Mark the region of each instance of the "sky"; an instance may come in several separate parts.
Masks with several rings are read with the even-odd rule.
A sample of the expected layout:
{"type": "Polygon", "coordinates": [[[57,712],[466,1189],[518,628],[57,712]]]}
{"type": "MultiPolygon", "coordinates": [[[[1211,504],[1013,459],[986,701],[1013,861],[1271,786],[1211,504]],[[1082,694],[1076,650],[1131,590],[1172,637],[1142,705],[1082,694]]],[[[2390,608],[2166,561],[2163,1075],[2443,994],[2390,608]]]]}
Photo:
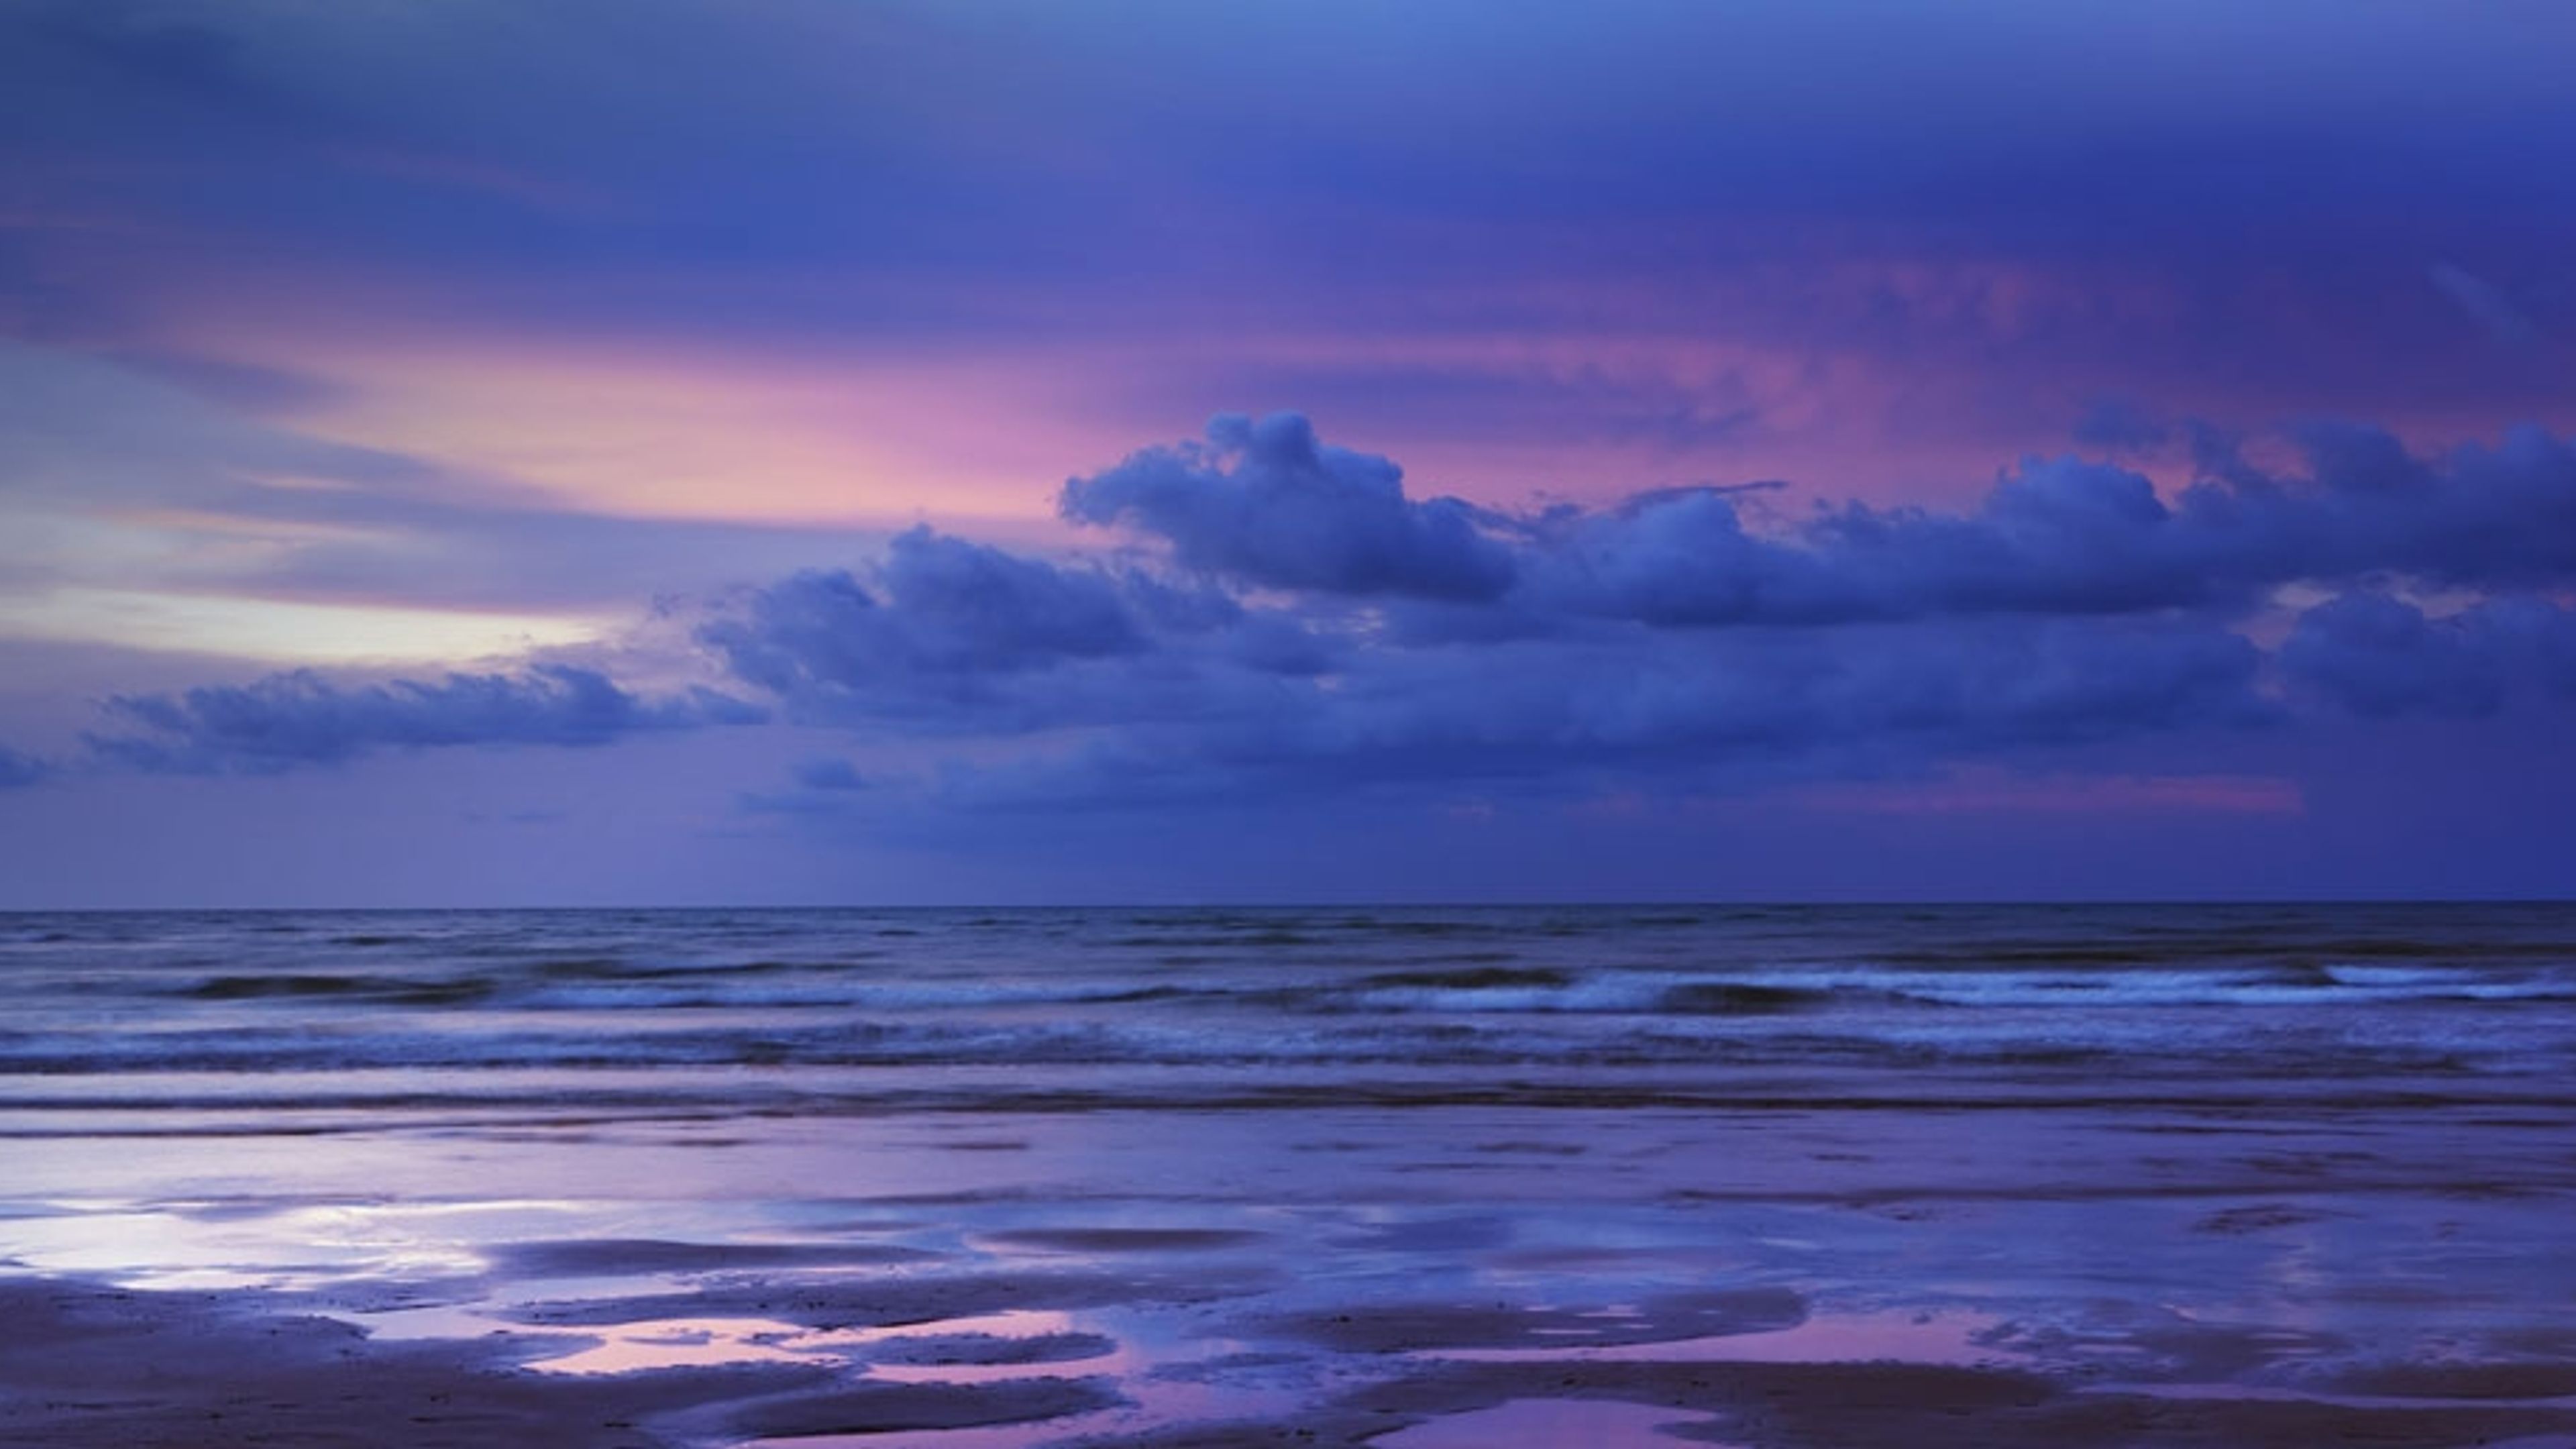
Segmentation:
{"type": "Polygon", "coordinates": [[[0,907],[2569,896],[2576,882],[2576,10],[2554,0],[2064,3],[989,3],[985,0],[0,0],[0,907]]]}

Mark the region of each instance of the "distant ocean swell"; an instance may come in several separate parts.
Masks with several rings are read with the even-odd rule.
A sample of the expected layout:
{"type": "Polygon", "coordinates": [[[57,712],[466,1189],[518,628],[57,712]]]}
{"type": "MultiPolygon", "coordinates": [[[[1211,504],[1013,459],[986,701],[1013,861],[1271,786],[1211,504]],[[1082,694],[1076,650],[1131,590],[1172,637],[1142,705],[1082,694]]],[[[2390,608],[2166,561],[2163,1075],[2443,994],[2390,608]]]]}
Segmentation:
{"type": "Polygon", "coordinates": [[[0,1036],[0,1106],[62,1100],[62,1077],[405,1071],[429,1095],[484,1092],[475,1075],[533,1070],[1019,1068],[1024,1089],[1121,1095],[1117,1070],[1231,1068],[1315,1092],[1386,1077],[1487,1091],[1496,1072],[1546,1070],[1549,1091],[1633,1089],[1618,1073],[1649,1073],[1660,1090],[1727,1094],[1757,1071],[1906,1072],[1935,1064],[2041,1074],[2109,1063],[2140,1079],[2222,1064],[2231,1076],[2381,1081],[2534,1076],[2576,1056],[2576,909],[2561,907],[2139,907],[2028,908],[1504,909],[1401,912],[1285,911],[245,913],[0,917],[0,978],[14,1010],[0,1036]]]}

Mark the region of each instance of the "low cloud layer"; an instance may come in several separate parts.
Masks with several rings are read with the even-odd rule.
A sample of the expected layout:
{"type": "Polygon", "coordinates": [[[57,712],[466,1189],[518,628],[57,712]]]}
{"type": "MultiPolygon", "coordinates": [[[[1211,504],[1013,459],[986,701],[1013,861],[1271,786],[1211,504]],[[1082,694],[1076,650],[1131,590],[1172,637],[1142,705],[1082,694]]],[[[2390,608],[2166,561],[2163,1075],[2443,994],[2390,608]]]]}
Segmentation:
{"type": "Polygon", "coordinates": [[[2565,693],[2576,630],[2548,592],[2576,583],[2576,453],[2538,430],[2427,460],[2371,429],[2317,428],[2301,436],[2303,468],[2269,473],[2204,437],[2202,477],[2168,496],[2138,471],[2073,458],[2028,460],[1966,511],[1829,506],[1783,518],[1774,493],[1706,488],[1648,493],[1605,508],[1507,515],[1449,498],[1409,499],[1393,461],[1322,444],[1303,417],[1218,418],[1204,442],[1145,450],[1062,491],[1068,519],[1120,531],[1149,557],[1114,567],[1023,558],[921,531],[897,541],[871,585],[847,574],[801,576],[751,594],[701,634],[738,679],[781,696],[792,716],[878,738],[983,736],[1030,745],[928,777],[950,802],[1082,805],[1466,781],[1595,790],[1650,777],[1724,788],[1791,778],[1895,776],[2027,750],[2287,722],[2316,708],[2361,715],[2491,712],[2520,692],[2565,693]]]}
{"type": "Polygon", "coordinates": [[[2474,718],[2494,714],[2518,687],[2527,686],[2576,700],[2576,612],[2534,598],[2506,598],[2436,618],[2409,602],[2370,592],[2355,592],[2307,611],[2278,655],[2282,671],[2297,686],[2356,714],[2376,718],[2421,714],[2474,718]]]}
{"type": "Polygon", "coordinates": [[[884,710],[909,700],[967,706],[989,694],[988,681],[1045,670],[1057,665],[1134,654],[1148,645],[1119,581],[1100,573],[1068,569],[918,528],[893,538],[872,588],[846,571],[803,572],[749,595],[740,615],[712,622],[700,633],[737,678],[817,708],[837,692],[866,693],[884,710]]]}
{"type": "Polygon", "coordinates": [[[201,687],[174,694],[119,696],[105,702],[108,728],[87,737],[89,750],[104,761],[154,773],[267,773],[303,766],[336,764],[382,750],[489,745],[595,746],[641,732],[756,722],[759,710],[711,691],[659,702],[634,695],[594,670],[542,665],[520,674],[452,674],[435,683],[400,680],[382,684],[341,685],[306,670],[276,675],[242,686],[201,687]]]}
{"type": "Polygon", "coordinates": [[[1231,414],[1211,422],[1205,443],[1145,449],[1107,471],[1067,483],[1059,507],[1068,521],[1096,525],[1125,524],[1168,541],[1180,565],[1264,588],[1350,594],[1395,594],[1477,601],[1498,597],[1515,581],[1514,559],[1482,527],[1492,516],[1456,497],[1409,501],[1402,491],[1402,471],[1391,459],[1320,444],[1306,417],[1284,412],[1257,421],[1231,414]]]}
{"type": "MultiPolygon", "coordinates": [[[[1119,543],[1099,558],[1041,558],[916,527],[864,567],[796,573],[696,615],[693,639],[732,690],[768,699],[777,716],[892,758],[811,760],[749,806],[792,816],[927,807],[1079,809],[1431,789],[1598,795],[1650,784],[1723,791],[1794,781],[1904,779],[2133,740],[2293,726],[2305,717],[2485,716],[2525,701],[2576,699],[2576,453],[2537,430],[2428,460],[2367,429],[2312,430],[2297,471],[2267,471],[2204,439],[2198,481],[2164,492],[2137,471],[2077,459],[2027,460],[1973,507],[1955,511],[1834,505],[1789,513],[1775,490],[1684,489],[1522,515],[1405,494],[1393,461],[1323,444],[1301,416],[1218,419],[1205,442],[1149,450],[1065,486],[1062,511],[1119,543]]],[[[340,763],[375,751],[476,745],[595,745],[630,734],[750,722],[764,711],[715,690],[650,700],[587,668],[354,685],[299,672],[245,686],[115,698],[88,746],[94,763],[153,771],[258,772],[340,763]]],[[[0,781],[34,779],[36,762],[0,755],[0,781]]]]}
{"type": "Polygon", "coordinates": [[[1515,604],[1540,615],[1592,615],[1660,626],[1823,625],[1975,614],[2098,615],[2169,609],[2249,610],[2288,582],[2347,584],[2390,576],[2473,589],[2550,587],[2576,578],[2576,451],[2536,428],[2426,462],[2377,429],[2318,426],[2299,437],[2307,471],[2279,477],[2223,453],[2208,459],[2212,472],[2166,501],[2144,473],[2071,457],[2026,460],[1968,512],[1828,505],[1764,531],[1748,525],[1742,490],[1695,487],[1641,495],[1610,507],[1512,518],[1451,498],[1405,500],[1391,460],[1319,445],[1302,416],[1263,419],[1218,418],[1205,443],[1145,450],[1113,469],[1066,484],[1061,509],[1075,522],[1122,526],[1165,543],[1178,567],[1253,588],[1515,604]]]}

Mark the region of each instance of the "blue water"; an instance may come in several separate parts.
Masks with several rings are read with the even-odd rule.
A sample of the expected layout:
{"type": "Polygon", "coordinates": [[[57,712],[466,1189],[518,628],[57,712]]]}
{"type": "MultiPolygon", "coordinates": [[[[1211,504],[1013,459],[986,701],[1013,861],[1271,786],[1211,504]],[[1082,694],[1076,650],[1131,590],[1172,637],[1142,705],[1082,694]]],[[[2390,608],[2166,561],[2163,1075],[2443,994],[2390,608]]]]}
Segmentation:
{"type": "Polygon", "coordinates": [[[1121,1090],[1129,1067],[1204,1066],[1329,1095],[1386,1074],[1486,1088],[1651,1079],[1675,1090],[1728,1084],[1752,1067],[1980,1071],[2244,1076],[2371,1084],[2555,1072],[2576,1048],[2576,907],[2439,905],[1632,909],[789,911],[60,914],[0,916],[0,984],[11,1008],[0,1034],[0,1073],[13,1087],[139,1071],[292,1074],[401,1067],[428,1085],[499,1067],[640,1068],[717,1065],[1010,1067],[1018,1084],[1121,1090]]]}

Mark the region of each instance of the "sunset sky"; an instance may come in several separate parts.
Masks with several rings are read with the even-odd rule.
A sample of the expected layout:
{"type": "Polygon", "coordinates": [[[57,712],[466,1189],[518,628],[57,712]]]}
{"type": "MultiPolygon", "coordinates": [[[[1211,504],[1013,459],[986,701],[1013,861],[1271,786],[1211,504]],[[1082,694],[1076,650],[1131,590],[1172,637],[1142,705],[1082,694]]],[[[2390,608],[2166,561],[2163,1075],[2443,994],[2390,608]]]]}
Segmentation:
{"type": "Polygon", "coordinates": [[[579,0],[0,0],[0,906],[2570,895],[2576,862],[2576,6],[2535,3],[1283,4],[579,0]]]}

